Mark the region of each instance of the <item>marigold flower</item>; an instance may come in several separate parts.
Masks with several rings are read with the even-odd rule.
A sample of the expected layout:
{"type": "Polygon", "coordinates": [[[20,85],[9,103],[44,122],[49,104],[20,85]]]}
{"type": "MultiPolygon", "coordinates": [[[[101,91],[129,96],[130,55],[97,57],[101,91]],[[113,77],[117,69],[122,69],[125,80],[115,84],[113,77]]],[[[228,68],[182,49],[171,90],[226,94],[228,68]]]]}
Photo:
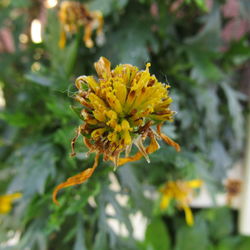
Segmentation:
{"type": "Polygon", "coordinates": [[[12,202],[17,199],[21,197],[23,195],[20,193],[15,193],[11,194],[8,194],[0,196],[0,214],[5,214],[10,212],[12,208],[12,202]]]}
{"type": "Polygon", "coordinates": [[[162,188],[160,190],[161,194],[162,192],[161,202],[160,206],[162,210],[167,209],[171,200],[173,199],[177,202],[177,206],[184,210],[185,214],[186,223],[190,226],[192,226],[194,222],[193,215],[189,205],[193,191],[192,189],[201,187],[201,186],[203,182],[198,179],[194,179],[196,180],[188,181],[172,181],[166,182],[162,188]]]}
{"type": "Polygon", "coordinates": [[[179,152],[180,146],[161,132],[161,126],[164,121],[172,121],[174,113],[169,107],[172,100],[168,94],[169,85],[166,85],[158,81],[154,75],[151,75],[149,71],[150,63],[147,63],[146,69],[141,71],[136,67],[129,64],[123,64],[117,66],[111,71],[111,64],[108,59],[102,57],[94,65],[98,75],[98,80],[91,76],[81,76],[77,78],[76,85],[78,92],[74,98],[83,106],[80,116],[85,122],[78,128],[76,137],[72,141],[72,156],[75,155],[74,146],[76,140],[80,134],[84,136],[84,141],[90,152],[96,152],[96,157],[94,167],[86,170],[74,177],[69,178],[67,181],[61,184],[54,190],[53,197],[54,202],[56,202],[56,195],[59,190],[65,187],[81,183],[88,179],[93,173],[97,165],[99,155],[103,155],[104,161],[110,160],[114,162],[115,167],[122,165],[128,162],[139,160],[143,155],[149,163],[148,154],[152,153],[159,148],[157,140],[162,138],[165,142],[172,146],[179,152]],[[135,145],[139,150],[134,156],[129,156],[132,145],[135,145]],[[142,144],[148,136],[150,144],[146,147],[142,144]],[[121,152],[125,152],[125,158],[120,158],[121,152]],[[157,131],[154,131],[151,127],[157,125],[157,131]]]}
{"type": "Polygon", "coordinates": [[[100,41],[104,39],[103,30],[103,19],[101,11],[92,11],[87,10],[86,6],[80,2],[70,1],[65,1],[61,3],[59,13],[59,18],[61,25],[61,32],[59,44],[60,48],[64,48],[66,43],[66,33],[73,34],[78,32],[81,27],[84,27],[84,31],[85,29],[83,40],[87,48],[92,48],[94,44],[91,38],[93,30],[97,29],[97,41],[100,41]]]}

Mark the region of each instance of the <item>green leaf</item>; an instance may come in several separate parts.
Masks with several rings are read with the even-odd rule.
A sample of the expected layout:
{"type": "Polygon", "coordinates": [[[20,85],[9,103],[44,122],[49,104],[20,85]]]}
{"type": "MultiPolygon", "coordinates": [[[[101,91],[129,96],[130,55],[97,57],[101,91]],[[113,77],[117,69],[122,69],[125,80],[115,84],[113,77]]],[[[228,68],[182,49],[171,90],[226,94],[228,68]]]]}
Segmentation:
{"type": "Polygon", "coordinates": [[[78,45],[78,39],[76,38],[66,47],[65,52],[65,66],[64,66],[67,77],[68,76],[72,73],[75,63],[77,57],[78,45]]]}
{"type": "Polygon", "coordinates": [[[16,169],[17,173],[15,177],[9,187],[10,190],[15,190],[22,191],[24,195],[28,197],[32,196],[36,193],[43,194],[45,189],[45,185],[48,177],[55,175],[55,168],[56,156],[54,147],[50,143],[46,143],[42,142],[37,142],[25,147],[21,148],[21,150],[17,151],[15,156],[11,159],[12,163],[12,167],[16,169]]]}
{"type": "Polygon", "coordinates": [[[222,239],[228,236],[232,233],[233,229],[233,223],[231,213],[229,208],[225,207],[218,207],[220,208],[211,209],[207,211],[206,212],[206,217],[208,218],[209,226],[209,230],[212,238],[216,240],[222,239]]]}
{"type": "Polygon", "coordinates": [[[74,112],[77,116],[79,118],[84,121],[85,120],[81,113],[81,111],[82,111],[84,107],[82,105],[81,107],[77,106],[70,105],[70,107],[74,112]]]}
{"type": "Polygon", "coordinates": [[[52,80],[50,78],[36,74],[32,73],[29,73],[25,75],[26,79],[40,85],[45,86],[51,86],[52,84],[52,80]]]}
{"type": "Polygon", "coordinates": [[[80,216],[78,216],[77,222],[77,226],[76,239],[73,249],[74,250],[87,250],[86,246],[85,245],[84,240],[83,225],[82,220],[80,216]]]}
{"type": "Polygon", "coordinates": [[[101,250],[106,250],[110,249],[108,247],[107,240],[107,236],[105,232],[106,231],[101,230],[103,231],[98,231],[98,232],[95,237],[93,250],[98,250],[103,249],[101,250]]]}
{"type": "Polygon", "coordinates": [[[166,226],[163,221],[159,218],[154,218],[147,227],[145,235],[145,240],[144,245],[145,243],[145,249],[158,250],[170,250],[170,237],[167,229],[166,226]]]}
{"type": "Polygon", "coordinates": [[[239,250],[238,246],[241,240],[241,238],[237,236],[231,236],[229,237],[224,239],[223,237],[220,242],[219,241],[217,248],[216,246],[216,250],[235,250],[235,249],[239,250]]]}
{"type": "Polygon", "coordinates": [[[195,218],[195,224],[191,227],[186,226],[186,225],[182,227],[178,226],[177,231],[177,236],[175,250],[203,250],[207,250],[208,246],[209,246],[208,231],[207,226],[204,220],[200,216],[195,218]]]}
{"type": "Polygon", "coordinates": [[[250,244],[250,237],[243,237],[242,241],[239,245],[238,247],[237,245],[237,250],[249,250],[250,244]]]}

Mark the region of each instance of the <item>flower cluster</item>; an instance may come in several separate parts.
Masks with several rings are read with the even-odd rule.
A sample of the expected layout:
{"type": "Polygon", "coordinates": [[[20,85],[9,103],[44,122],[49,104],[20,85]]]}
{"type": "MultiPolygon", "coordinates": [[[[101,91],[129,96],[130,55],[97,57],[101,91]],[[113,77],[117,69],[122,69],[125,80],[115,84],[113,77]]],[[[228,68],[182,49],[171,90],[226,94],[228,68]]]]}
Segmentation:
{"type": "Polygon", "coordinates": [[[75,156],[74,145],[79,135],[84,136],[84,141],[90,152],[96,152],[96,158],[94,166],[77,175],[70,178],[65,182],[60,184],[54,191],[54,200],[56,203],[56,194],[62,188],[82,183],[90,177],[94,171],[97,165],[99,155],[103,155],[105,161],[110,160],[114,162],[115,167],[122,165],[128,162],[139,160],[143,155],[149,163],[148,154],[152,153],[159,148],[157,139],[162,139],[178,151],[180,150],[179,145],[161,132],[161,126],[164,121],[172,121],[174,113],[169,107],[172,100],[168,94],[169,85],[164,84],[158,81],[156,77],[149,72],[150,63],[146,64],[146,69],[140,71],[137,67],[127,64],[118,65],[111,71],[111,64],[106,58],[102,57],[94,65],[98,75],[98,80],[92,76],[80,76],[76,81],[76,85],[78,92],[74,98],[82,105],[81,118],[85,121],[78,128],[77,135],[72,141],[72,151],[75,156]],[[138,152],[134,156],[129,156],[132,145],[134,145],[138,148],[138,152]],[[144,146],[144,141],[149,138],[148,146],[144,146]],[[156,131],[151,128],[154,125],[158,126],[156,131]],[[125,152],[125,157],[120,157],[122,152],[125,152]]]}
{"type": "Polygon", "coordinates": [[[0,214],[5,214],[9,212],[12,208],[12,202],[17,199],[21,197],[23,195],[20,193],[14,193],[12,194],[8,194],[0,196],[0,214]]]}
{"type": "Polygon", "coordinates": [[[86,6],[79,2],[71,1],[65,1],[61,3],[59,14],[59,18],[61,25],[61,32],[59,44],[60,47],[63,48],[65,47],[66,39],[66,33],[73,34],[78,32],[80,27],[84,27],[84,35],[83,40],[87,48],[92,48],[94,44],[91,38],[93,30],[97,29],[97,40],[99,41],[103,40],[103,18],[101,12],[97,11],[91,12],[87,10],[86,6]]]}
{"type": "Polygon", "coordinates": [[[202,181],[197,179],[196,180],[188,181],[172,181],[166,182],[162,188],[160,190],[161,194],[162,192],[161,202],[160,206],[162,210],[167,209],[169,205],[171,200],[175,200],[177,202],[177,206],[184,210],[185,214],[185,218],[187,223],[189,226],[193,225],[194,221],[191,209],[189,207],[190,199],[192,195],[193,190],[192,189],[201,187],[202,183],[202,181]]]}

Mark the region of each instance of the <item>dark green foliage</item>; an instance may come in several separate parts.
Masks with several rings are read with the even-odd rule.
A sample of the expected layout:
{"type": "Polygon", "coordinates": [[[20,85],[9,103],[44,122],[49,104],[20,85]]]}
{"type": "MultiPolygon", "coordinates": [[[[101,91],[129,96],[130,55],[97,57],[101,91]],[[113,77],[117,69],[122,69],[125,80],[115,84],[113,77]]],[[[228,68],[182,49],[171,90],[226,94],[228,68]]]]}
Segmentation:
{"type": "MultiPolygon", "coordinates": [[[[3,91],[7,106],[1,110],[0,119],[1,138],[0,143],[0,194],[19,191],[23,193],[23,197],[16,202],[13,211],[7,215],[0,215],[0,249],[22,250],[26,249],[37,250],[87,250],[136,250],[248,250],[250,245],[249,239],[236,235],[236,226],[232,218],[232,211],[224,207],[195,212],[196,222],[193,228],[186,226],[183,213],[177,213],[173,206],[168,212],[166,222],[158,207],[159,200],[153,198],[149,194],[157,193],[161,185],[168,180],[202,178],[213,193],[223,190],[222,183],[226,170],[232,166],[242,152],[244,141],[244,108],[246,96],[239,92],[240,75],[238,69],[242,68],[250,58],[250,49],[246,34],[236,41],[227,44],[227,50],[223,50],[225,44],[220,35],[227,20],[222,16],[221,7],[224,1],[217,1],[212,10],[208,11],[204,0],[185,0],[176,12],[170,11],[173,1],[130,0],[86,0],[92,10],[102,10],[105,19],[104,30],[106,41],[104,45],[88,49],[83,45],[81,32],[68,39],[66,48],[62,50],[58,46],[60,26],[57,15],[57,9],[49,9],[43,35],[44,41],[38,45],[31,42],[24,46],[19,43],[19,35],[29,30],[29,15],[36,1],[25,0],[14,0],[6,7],[0,6],[0,28],[10,25],[15,45],[15,53],[0,53],[0,87],[3,91]],[[94,74],[93,63],[101,56],[105,56],[115,65],[121,63],[131,63],[142,69],[149,60],[152,66],[149,71],[163,82],[168,82],[171,86],[170,94],[173,99],[172,109],[177,111],[174,123],[167,123],[162,131],[178,142],[183,149],[179,154],[161,141],[161,149],[150,156],[151,164],[147,164],[145,160],[124,166],[114,172],[110,162],[100,163],[92,178],[82,185],[60,191],[59,196],[60,208],[52,203],[51,195],[55,185],[93,165],[94,154],[86,155],[87,150],[80,138],[76,144],[76,158],[70,158],[70,143],[77,127],[82,121],[79,112],[79,108],[72,98],[75,92],[74,81],[80,75],[94,74]],[[149,220],[144,241],[139,241],[133,237],[134,227],[130,217],[139,211],[149,220]],[[108,225],[108,219],[116,219],[127,231],[127,235],[119,235],[108,225]],[[10,233],[17,232],[21,235],[18,245],[14,247],[5,247],[4,243],[14,235],[10,233]],[[118,189],[111,188],[111,171],[118,184],[118,189]],[[128,197],[124,205],[117,200],[118,196],[128,197]],[[40,64],[40,70],[31,70],[35,62],[40,64]],[[113,207],[113,213],[107,212],[107,206],[113,207]]],[[[245,19],[249,18],[247,10],[249,3],[245,0],[241,1],[242,15],[245,19]]]]}

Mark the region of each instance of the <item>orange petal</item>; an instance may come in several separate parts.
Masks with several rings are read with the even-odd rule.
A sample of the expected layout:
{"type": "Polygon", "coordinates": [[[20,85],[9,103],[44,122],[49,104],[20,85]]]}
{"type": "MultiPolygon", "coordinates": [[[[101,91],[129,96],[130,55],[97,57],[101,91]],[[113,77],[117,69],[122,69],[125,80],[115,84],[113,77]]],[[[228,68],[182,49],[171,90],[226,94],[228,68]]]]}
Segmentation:
{"type": "Polygon", "coordinates": [[[65,46],[66,42],[66,35],[65,31],[62,30],[60,34],[59,46],[62,50],[65,46]]]}
{"type": "Polygon", "coordinates": [[[54,189],[52,197],[53,197],[53,202],[58,205],[59,205],[59,203],[56,198],[58,191],[62,189],[67,187],[72,186],[83,183],[84,182],[91,177],[95,170],[98,164],[99,154],[96,154],[95,159],[95,160],[94,164],[92,168],[89,168],[78,174],[69,178],[64,182],[60,184],[54,189]]]}
{"type": "Polygon", "coordinates": [[[85,24],[85,33],[83,39],[84,42],[87,48],[91,48],[95,45],[94,44],[91,38],[92,34],[93,31],[92,26],[91,24],[87,24],[86,26],[85,24]]]}
{"type": "Polygon", "coordinates": [[[162,124],[158,124],[160,125],[157,125],[157,132],[162,139],[169,145],[175,148],[175,149],[178,153],[181,149],[178,143],[175,142],[170,138],[161,132],[161,128],[162,124]]]}
{"type": "MultiPolygon", "coordinates": [[[[131,162],[139,160],[144,155],[139,151],[133,156],[124,158],[120,158],[118,164],[118,166],[120,166],[128,162],[131,162]]],[[[153,153],[154,152],[159,149],[159,145],[154,136],[155,135],[151,135],[150,138],[151,138],[151,142],[149,146],[146,149],[146,153],[149,154],[153,153]]]]}

